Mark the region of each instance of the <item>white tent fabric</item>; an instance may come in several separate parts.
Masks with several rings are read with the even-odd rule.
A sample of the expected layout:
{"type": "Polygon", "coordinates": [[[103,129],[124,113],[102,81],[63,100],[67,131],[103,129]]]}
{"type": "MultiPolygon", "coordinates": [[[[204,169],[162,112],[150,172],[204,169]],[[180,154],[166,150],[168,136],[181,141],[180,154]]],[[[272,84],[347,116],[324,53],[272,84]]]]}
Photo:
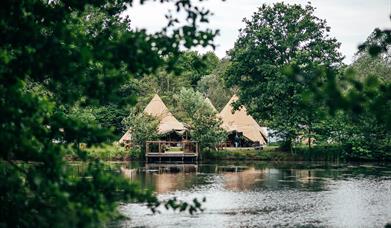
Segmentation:
{"type": "Polygon", "coordinates": [[[240,110],[236,110],[233,114],[233,109],[232,104],[239,99],[235,94],[233,96],[222,110],[219,115],[223,122],[222,127],[224,129],[228,132],[236,131],[242,133],[245,137],[254,142],[258,141],[261,144],[265,144],[268,136],[267,129],[266,127],[261,127],[250,115],[249,116],[245,107],[241,107],[240,110]]]}
{"type": "Polygon", "coordinates": [[[155,117],[160,120],[158,131],[159,134],[165,134],[174,131],[180,134],[183,134],[186,130],[186,128],[183,123],[179,122],[168,109],[167,107],[161,99],[156,93],[153,98],[144,110],[144,113],[152,116],[155,117]]]}

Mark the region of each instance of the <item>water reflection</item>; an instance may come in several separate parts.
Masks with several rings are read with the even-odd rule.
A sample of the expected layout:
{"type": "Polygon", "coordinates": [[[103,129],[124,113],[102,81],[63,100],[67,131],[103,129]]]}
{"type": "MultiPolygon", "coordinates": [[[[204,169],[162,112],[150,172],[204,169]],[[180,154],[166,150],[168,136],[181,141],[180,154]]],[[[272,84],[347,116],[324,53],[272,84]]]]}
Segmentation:
{"type": "Polygon", "coordinates": [[[149,210],[139,204],[129,204],[121,207],[122,214],[129,216],[132,220],[122,221],[114,226],[178,227],[206,227],[296,226],[367,227],[381,227],[391,220],[391,165],[354,165],[287,163],[274,164],[268,163],[254,163],[245,165],[231,164],[173,165],[150,165],[130,164],[122,165],[121,171],[132,180],[140,182],[143,187],[154,189],[162,199],[175,196],[189,201],[195,197],[207,197],[207,201],[204,206],[207,210],[203,213],[194,216],[163,211],[161,215],[152,215],[149,210]]]}
{"type": "Polygon", "coordinates": [[[171,164],[147,164],[145,167],[136,169],[128,167],[120,167],[124,175],[133,180],[140,182],[143,187],[152,189],[158,193],[167,193],[180,190],[187,190],[209,184],[211,175],[222,179],[224,189],[234,191],[247,191],[261,189],[301,188],[308,190],[325,190],[325,183],[334,177],[333,172],[324,172],[324,170],[309,169],[304,170],[300,169],[294,169],[289,167],[285,168],[272,168],[268,166],[260,167],[253,165],[244,166],[226,165],[203,165],[183,164],[179,165],[171,164]]]}

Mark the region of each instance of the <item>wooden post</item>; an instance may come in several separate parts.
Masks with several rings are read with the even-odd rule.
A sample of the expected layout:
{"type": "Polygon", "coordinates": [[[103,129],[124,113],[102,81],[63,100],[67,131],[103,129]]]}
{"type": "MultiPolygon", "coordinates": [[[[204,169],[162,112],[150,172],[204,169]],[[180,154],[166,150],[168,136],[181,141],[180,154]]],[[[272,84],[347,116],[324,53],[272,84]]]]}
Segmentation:
{"type": "Polygon", "coordinates": [[[147,164],[148,162],[148,155],[149,147],[149,143],[147,140],[145,150],[145,157],[147,164]]]}
{"type": "Polygon", "coordinates": [[[196,142],[196,153],[198,158],[200,159],[199,154],[198,142],[196,142]]]}

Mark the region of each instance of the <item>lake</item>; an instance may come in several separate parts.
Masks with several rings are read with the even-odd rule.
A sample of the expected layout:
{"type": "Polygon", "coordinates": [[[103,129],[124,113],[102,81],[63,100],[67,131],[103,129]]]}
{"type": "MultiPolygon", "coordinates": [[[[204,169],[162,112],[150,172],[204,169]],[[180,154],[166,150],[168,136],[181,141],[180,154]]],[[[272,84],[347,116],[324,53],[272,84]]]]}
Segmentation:
{"type": "Polygon", "coordinates": [[[160,214],[152,214],[150,210],[140,204],[126,204],[120,206],[120,212],[130,219],[112,223],[116,227],[271,227],[275,226],[320,227],[382,227],[391,221],[391,164],[380,165],[376,164],[278,163],[263,162],[243,164],[237,164],[231,163],[187,165],[146,165],[135,163],[130,163],[122,165],[128,177],[145,187],[155,190],[160,199],[167,199],[175,196],[180,200],[191,201],[194,197],[201,199],[206,196],[206,201],[203,205],[204,212],[193,215],[168,211],[162,208],[160,214]]]}

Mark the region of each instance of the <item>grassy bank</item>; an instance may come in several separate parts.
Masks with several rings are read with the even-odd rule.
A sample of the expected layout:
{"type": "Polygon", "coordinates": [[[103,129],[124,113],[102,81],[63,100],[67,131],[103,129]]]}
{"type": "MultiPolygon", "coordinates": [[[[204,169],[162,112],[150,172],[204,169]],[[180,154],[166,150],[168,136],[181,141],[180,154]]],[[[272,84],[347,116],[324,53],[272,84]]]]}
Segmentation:
{"type": "MultiPolygon", "coordinates": [[[[217,151],[203,151],[201,154],[202,159],[211,161],[218,160],[257,161],[328,161],[332,162],[347,161],[391,161],[390,153],[388,153],[384,156],[385,153],[375,153],[383,156],[381,156],[370,158],[364,156],[358,157],[356,152],[352,152],[351,148],[345,146],[331,145],[318,145],[311,148],[304,146],[298,146],[287,152],[281,151],[278,146],[267,146],[261,150],[257,150],[252,148],[228,148],[217,151]]],[[[138,148],[130,149],[126,149],[117,145],[111,144],[107,144],[100,147],[81,148],[81,150],[91,157],[106,161],[115,161],[144,160],[144,155],[138,148]]]]}
{"type": "Polygon", "coordinates": [[[293,157],[289,153],[278,151],[277,148],[271,147],[267,147],[262,150],[249,149],[233,148],[216,151],[207,151],[202,154],[204,160],[239,160],[243,161],[247,160],[268,161],[286,161],[293,160],[293,157]]]}
{"type": "MultiPolygon", "coordinates": [[[[257,150],[252,148],[228,148],[217,151],[206,151],[202,152],[201,156],[203,160],[209,160],[211,161],[216,160],[259,161],[339,161],[344,159],[345,152],[339,147],[314,147],[310,149],[307,147],[297,147],[292,150],[292,152],[283,152],[276,146],[267,146],[261,150],[257,150]]],[[[144,160],[144,154],[137,148],[129,150],[117,145],[106,144],[100,147],[83,148],[82,150],[89,156],[95,158],[105,161],[121,161],[140,160],[144,160]]]]}
{"type": "MultiPolygon", "coordinates": [[[[138,148],[130,149],[125,149],[125,148],[118,145],[112,144],[104,144],[104,145],[97,147],[97,146],[82,148],[80,148],[81,151],[86,153],[87,156],[105,161],[120,161],[141,160],[143,157],[143,155],[138,148]]],[[[77,156],[71,156],[67,159],[72,160],[78,158],[77,156]]]]}
{"type": "Polygon", "coordinates": [[[303,146],[299,146],[292,149],[292,151],[281,151],[278,146],[267,146],[261,150],[250,149],[234,148],[227,149],[219,151],[209,151],[204,154],[204,158],[210,160],[248,160],[271,161],[337,161],[345,161],[347,152],[345,148],[340,146],[331,146],[318,146],[310,148],[303,146]]]}
{"type": "Polygon", "coordinates": [[[346,148],[341,146],[335,145],[325,145],[321,146],[320,145],[313,147],[309,148],[308,146],[298,146],[294,148],[293,148],[291,152],[294,158],[294,160],[301,161],[328,161],[335,162],[344,161],[348,160],[346,154],[346,148]]]}

